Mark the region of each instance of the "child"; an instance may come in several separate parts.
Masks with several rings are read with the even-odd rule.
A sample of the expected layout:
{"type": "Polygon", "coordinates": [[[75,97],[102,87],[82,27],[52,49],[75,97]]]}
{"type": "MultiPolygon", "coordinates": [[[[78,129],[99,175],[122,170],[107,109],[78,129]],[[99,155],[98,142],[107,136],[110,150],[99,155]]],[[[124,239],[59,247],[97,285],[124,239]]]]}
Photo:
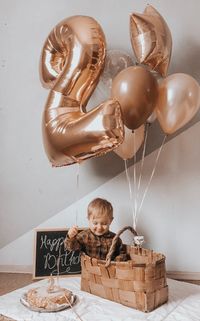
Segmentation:
{"type": "MultiPolygon", "coordinates": [[[[109,229],[113,219],[113,208],[110,202],[104,199],[96,198],[88,205],[88,213],[87,217],[89,222],[89,228],[85,230],[78,233],[78,227],[74,226],[69,229],[68,233],[64,242],[65,248],[68,250],[79,250],[92,257],[105,260],[107,254],[111,246],[113,238],[116,234],[110,231],[109,229]]],[[[117,242],[115,251],[112,257],[112,260],[126,260],[126,255],[124,250],[123,252],[123,245],[120,237],[117,242]]]]}

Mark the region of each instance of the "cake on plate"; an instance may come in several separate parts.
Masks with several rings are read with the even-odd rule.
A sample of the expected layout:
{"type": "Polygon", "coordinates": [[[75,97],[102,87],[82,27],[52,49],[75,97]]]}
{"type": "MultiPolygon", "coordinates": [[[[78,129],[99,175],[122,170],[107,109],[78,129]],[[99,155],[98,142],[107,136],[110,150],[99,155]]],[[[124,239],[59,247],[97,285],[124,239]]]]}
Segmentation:
{"type": "Polygon", "coordinates": [[[39,287],[30,289],[26,294],[26,300],[30,307],[46,309],[51,310],[58,308],[60,306],[64,305],[68,305],[70,306],[72,304],[73,298],[72,292],[64,288],[58,287],[54,287],[50,289],[49,290],[49,287],[42,286],[44,287],[39,287]]]}

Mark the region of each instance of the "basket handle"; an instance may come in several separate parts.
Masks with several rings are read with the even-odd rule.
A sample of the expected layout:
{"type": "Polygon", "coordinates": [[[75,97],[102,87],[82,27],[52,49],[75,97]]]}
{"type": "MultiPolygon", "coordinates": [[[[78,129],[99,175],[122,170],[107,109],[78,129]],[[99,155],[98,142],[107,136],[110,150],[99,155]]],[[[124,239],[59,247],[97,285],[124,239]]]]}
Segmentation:
{"type": "Polygon", "coordinates": [[[105,267],[108,267],[110,265],[111,259],[112,256],[115,250],[116,244],[119,237],[124,231],[128,230],[132,232],[134,236],[137,236],[138,235],[136,231],[135,231],[133,227],[129,226],[127,226],[125,227],[120,230],[119,231],[115,236],[112,241],[112,243],[108,253],[107,252],[105,267]]]}

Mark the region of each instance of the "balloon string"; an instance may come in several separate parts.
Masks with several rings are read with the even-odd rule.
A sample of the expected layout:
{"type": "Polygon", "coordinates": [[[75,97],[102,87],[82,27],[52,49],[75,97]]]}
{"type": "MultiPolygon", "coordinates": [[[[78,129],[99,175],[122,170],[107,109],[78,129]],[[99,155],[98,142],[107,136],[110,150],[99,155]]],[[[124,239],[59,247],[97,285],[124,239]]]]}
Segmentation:
{"type": "Polygon", "coordinates": [[[83,320],[80,316],[75,310],[72,305],[70,301],[64,292],[64,295],[66,299],[67,302],[72,310],[76,316],[80,321],[84,321],[83,320]]]}
{"type": "Polygon", "coordinates": [[[141,160],[140,173],[138,181],[137,196],[138,198],[138,194],[140,189],[141,182],[143,171],[144,161],[146,149],[147,142],[148,132],[149,125],[150,124],[146,123],[145,130],[145,137],[143,147],[142,158],[141,160]]]}
{"type": "Polygon", "coordinates": [[[142,198],[138,212],[138,216],[139,214],[141,209],[145,198],[149,189],[150,185],[156,169],[159,157],[165,142],[167,135],[165,135],[163,139],[162,143],[158,151],[154,166],[150,177],[147,185],[142,198]]]}
{"type": "Polygon", "coordinates": [[[137,184],[136,177],[136,152],[135,148],[136,144],[136,133],[134,130],[133,135],[133,143],[134,147],[133,145],[134,159],[134,211],[133,226],[135,230],[136,228],[136,218],[137,206],[137,202],[136,195],[137,193],[136,188],[137,184]]]}
{"type": "Polygon", "coordinates": [[[80,165],[81,164],[77,163],[77,167],[76,180],[76,191],[77,189],[76,198],[76,210],[75,223],[77,226],[78,218],[78,206],[79,190],[79,183],[80,169],[80,165]]]}
{"type": "MultiPolygon", "coordinates": [[[[138,177],[138,182],[136,194],[136,203],[138,203],[139,192],[142,178],[144,163],[145,154],[146,150],[147,141],[148,133],[149,124],[147,123],[146,122],[145,131],[145,135],[143,147],[141,162],[139,178],[138,177]]],[[[135,217],[136,222],[137,220],[137,216],[138,212],[137,214],[138,206],[135,214],[136,219],[135,217]]]]}
{"type": "Polygon", "coordinates": [[[129,190],[130,201],[131,207],[133,218],[133,226],[135,230],[135,216],[133,204],[133,195],[132,190],[130,177],[128,168],[127,164],[127,160],[124,160],[125,168],[126,176],[128,184],[129,190]]]}
{"type": "Polygon", "coordinates": [[[61,253],[61,245],[59,248],[59,256],[58,256],[56,264],[57,264],[57,284],[60,289],[60,284],[59,280],[60,276],[60,267],[61,253]]]}

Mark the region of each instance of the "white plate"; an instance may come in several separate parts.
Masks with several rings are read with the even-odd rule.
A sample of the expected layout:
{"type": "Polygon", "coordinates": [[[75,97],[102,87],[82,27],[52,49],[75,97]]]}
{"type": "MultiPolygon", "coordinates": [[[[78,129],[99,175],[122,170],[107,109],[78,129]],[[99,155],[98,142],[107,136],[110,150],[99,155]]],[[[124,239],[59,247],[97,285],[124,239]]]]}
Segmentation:
{"type": "MultiPolygon", "coordinates": [[[[38,312],[46,313],[53,312],[58,312],[71,307],[70,306],[68,303],[59,305],[56,307],[52,309],[40,308],[35,307],[31,306],[27,301],[26,294],[25,292],[20,299],[20,301],[24,306],[33,311],[38,312]]],[[[72,294],[70,302],[72,307],[75,303],[77,299],[77,296],[73,295],[72,294]]]]}

